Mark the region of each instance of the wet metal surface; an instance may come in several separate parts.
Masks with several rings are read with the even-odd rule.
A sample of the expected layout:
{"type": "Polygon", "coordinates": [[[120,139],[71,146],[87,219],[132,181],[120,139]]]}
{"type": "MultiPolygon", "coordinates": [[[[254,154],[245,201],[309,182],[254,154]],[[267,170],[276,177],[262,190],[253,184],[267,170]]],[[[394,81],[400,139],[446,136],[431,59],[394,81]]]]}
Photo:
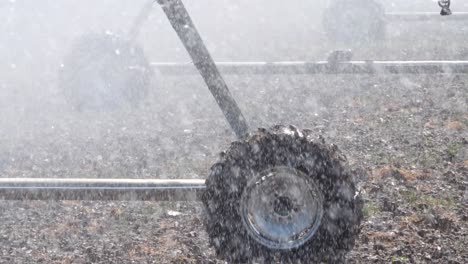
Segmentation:
{"type": "MultiPolygon", "coordinates": [[[[414,74],[459,73],[468,73],[468,61],[448,60],[412,60],[410,61],[342,61],[338,62],[320,61],[291,61],[269,62],[256,61],[250,62],[217,62],[216,65],[222,74],[228,74],[414,74]]],[[[183,74],[197,74],[195,67],[192,63],[151,63],[152,66],[160,71],[164,74],[170,74],[174,75],[183,74]]]]}
{"type": "Polygon", "coordinates": [[[198,200],[202,192],[205,188],[205,181],[200,179],[186,179],[174,180],[152,179],[93,179],[79,178],[61,179],[39,178],[0,178],[0,199],[3,200],[129,200],[152,201],[189,201],[198,200]]]}

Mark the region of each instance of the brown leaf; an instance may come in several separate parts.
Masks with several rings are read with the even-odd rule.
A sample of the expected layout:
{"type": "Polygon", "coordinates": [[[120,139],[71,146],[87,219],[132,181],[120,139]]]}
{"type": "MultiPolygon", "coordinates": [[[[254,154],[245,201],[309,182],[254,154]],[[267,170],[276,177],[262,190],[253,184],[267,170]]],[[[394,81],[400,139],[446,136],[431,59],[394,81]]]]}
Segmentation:
{"type": "Polygon", "coordinates": [[[432,121],[434,120],[430,120],[424,124],[424,128],[428,129],[432,129],[436,128],[437,125],[436,122],[432,121]]]}
{"type": "Polygon", "coordinates": [[[459,131],[463,129],[463,124],[461,122],[457,121],[449,121],[448,123],[447,121],[446,128],[447,128],[451,130],[455,130],[459,131]]]}
{"type": "Polygon", "coordinates": [[[420,179],[425,179],[429,176],[427,172],[418,171],[414,170],[409,170],[401,168],[398,168],[392,165],[388,165],[374,172],[374,178],[378,178],[380,179],[384,178],[393,177],[399,180],[410,181],[412,181],[420,179]]]}

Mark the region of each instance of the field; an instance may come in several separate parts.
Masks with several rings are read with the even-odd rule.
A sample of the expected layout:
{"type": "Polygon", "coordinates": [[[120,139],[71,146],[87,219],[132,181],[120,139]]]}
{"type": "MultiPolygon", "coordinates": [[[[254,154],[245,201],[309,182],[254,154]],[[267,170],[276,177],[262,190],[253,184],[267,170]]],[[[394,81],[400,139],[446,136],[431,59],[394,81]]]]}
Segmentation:
{"type": "MultiPolygon", "coordinates": [[[[226,81],[252,129],[282,124],[308,128],[337,146],[347,156],[349,164],[355,173],[361,194],[365,201],[362,229],[355,248],[348,256],[349,263],[468,263],[468,75],[441,74],[437,75],[314,75],[226,76],[226,81]]],[[[5,60],[20,58],[18,64],[0,64],[0,70],[5,76],[0,82],[0,177],[52,177],[131,178],[205,178],[220,151],[226,149],[235,138],[200,76],[155,76],[154,89],[140,108],[98,112],[71,110],[62,96],[63,87],[54,87],[59,61],[67,48],[61,46],[56,55],[38,52],[33,63],[28,64],[28,55],[8,53],[6,48],[0,46],[0,54],[12,55],[5,60]]],[[[210,246],[203,225],[203,208],[199,202],[174,202],[0,201],[0,263],[221,263],[210,246]]],[[[357,59],[466,59],[466,28],[446,24],[439,28],[417,26],[403,30],[392,30],[389,41],[354,48],[357,59]],[[414,32],[432,29],[426,39],[414,32]]],[[[245,44],[243,38],[257,36],[253,32],[227,37],[231,42],[219,44],[208,37],[208,46],[219,60],[302,60],[323,59],[328,51],[345,45],[327,45],[323,33],[308,34],[283,30],[268,41],[268,34],[245,44]],[[232,48],[242,43],[249,47],[241,49],[232,48]],[[288,40],[297,36],[296,43],[288,40]]],[[[147,28],[140,40],[146,42],[149,56],[162,61],[172,56],[149,49],[155,42],[148,37],[152,32],[147,28]]],[[[174,56],[180,60],[187,58],[178,50],[174,56]]],[[[211,37],[219,33],[214,26],[211,37]]],[[[167,50],[170,41],[163,40],[167,50]]],[[[319,30],[309,25],[308,30],[319,30]]]]}
{"type": "MultiPolygon", "coordinates": [[[[467,213],[468,193],[467,129],[468,123],[466,78],[462,76],[273,76],[248,78],[227,77],[252,127],[266,127],[278,123],[307,127],[326,138],[327,142],[337,144],[347,156],[359,179],[362,194],[366,201],[365,219],[357,246],[349,257],[351,263],[393,262],[408,263],[465,263],[468,258],[468,217],[467,213]]],[[[33,120],[23,117],[22,127],[1,144],[2,154],[1,175],[12,177],[117,177],[204,178],[217,153],[228,145],[233,136],[212,99],[207,94],[198,77],[188,77],[184,80],[169,79],[172,97],[162,95],[169,92],[162,89],[154,94],[156,102],[138,110],[96,114],[53,111],[33,120]],[[178,102],[175,106],[163,102],[178,102]]],[[[99,202],[1,202],[0,240],[2,260],[6,263],[17,262],[71,263],[90,262],[148,262],[165,263],[216,262],[201,224],[203,211],[199,203],[99,202]]]]}

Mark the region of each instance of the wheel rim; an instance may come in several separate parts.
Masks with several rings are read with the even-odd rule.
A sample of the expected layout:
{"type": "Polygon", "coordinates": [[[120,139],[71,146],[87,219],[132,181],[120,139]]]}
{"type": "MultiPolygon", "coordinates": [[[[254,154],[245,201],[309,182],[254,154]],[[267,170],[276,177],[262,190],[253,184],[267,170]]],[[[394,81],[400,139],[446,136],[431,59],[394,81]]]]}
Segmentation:
{"type": "Polygon", "coordinates": [[[243,223],[252,238],[261,244],[269,248],[286,250],[300,246],[312,238],[320,225],[323,213],[323,197],[316,183],[310,179],[303,173],[292,168],[284,167],[275,167],[275,168],[263,171],[249,183],[242,195],[241,202],[241,212],[243,223]]]}

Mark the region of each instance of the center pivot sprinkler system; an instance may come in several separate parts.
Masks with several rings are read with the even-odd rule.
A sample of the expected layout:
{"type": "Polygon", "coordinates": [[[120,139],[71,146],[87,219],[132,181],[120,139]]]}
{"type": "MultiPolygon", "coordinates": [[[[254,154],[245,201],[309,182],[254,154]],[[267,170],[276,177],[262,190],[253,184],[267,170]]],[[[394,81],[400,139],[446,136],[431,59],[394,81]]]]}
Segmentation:
{"type": "Polygon", "coordinates": [[[153,66],[167,74],[188,74],[198,70],[238,139],[226,151],[222,152],[218,161],[211,167],[207,180],[180,179],[176,180],[150,179],[85,179],[0,178],[0,200],[89,200],[202,201],[206,210],[206,227],[211,243],[219,257],[234,263],[245,263],[261,257],[267,263],[275,261],[298,263],[321,262],[342,262],[354,245],[362,217],[362,202],[357,192],[353,176],[347,166],[346,159],[335,145],[326,144],[323,139],[306,129],[302,130],[292,126],[275,126],[269,129],[259,129],[253,132],[249,131],[246,121],[220,73],[233,74],[399,74],[468,73],[468,61],[351,61],[352,54],[348,51],[339,51],[331,53],[327,61],[311,62],[275,62],[214,63],[181,0],[157,0],[192,59],[192,64],[148,63],[139,48],[133,43],[142,22],[148,14],[149,5],[141,12],[126,39],[119,39],[114,36],[88,37],[78,43],[61,72],[61,80],[72,105],[78,109],[95,108],[110,103],[104,99],[114,100],[113,108],[123,103],[135,103],[144,98],[153,66]],[[116,78],[108,80],[111,69],[116,78]],[[92,47],[91,51],[83,51],[82,46],[92,47]],[[115,54],[115,47],[119,47],[119,54],[115,54]]]}

